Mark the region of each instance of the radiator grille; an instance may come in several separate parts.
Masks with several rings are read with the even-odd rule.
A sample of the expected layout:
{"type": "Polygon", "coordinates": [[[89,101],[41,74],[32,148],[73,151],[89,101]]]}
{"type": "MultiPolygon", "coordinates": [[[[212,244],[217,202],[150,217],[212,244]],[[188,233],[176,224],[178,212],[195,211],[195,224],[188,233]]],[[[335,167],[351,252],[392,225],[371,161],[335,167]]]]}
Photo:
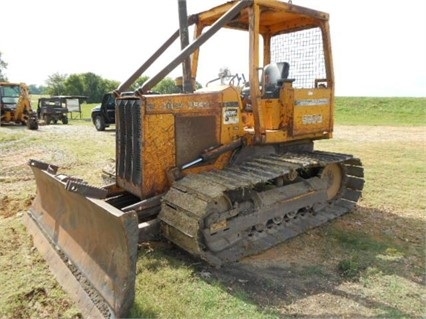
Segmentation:
{"type": "Polygon", "coordinates": [[[117,172],[117,178],[123,179],[127,182],[136,186],[140,186],[142,181],[141,140],[142,136],[141,113],[140,99],[123,99],[117,100],[116,113],[117,118],[116,129],[117,172]]]}

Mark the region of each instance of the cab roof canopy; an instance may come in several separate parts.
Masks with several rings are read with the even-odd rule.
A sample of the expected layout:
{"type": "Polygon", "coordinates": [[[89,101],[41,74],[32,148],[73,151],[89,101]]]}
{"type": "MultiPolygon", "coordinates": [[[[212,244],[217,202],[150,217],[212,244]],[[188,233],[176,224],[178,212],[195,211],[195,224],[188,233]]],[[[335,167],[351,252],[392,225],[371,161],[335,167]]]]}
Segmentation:
{"type": "MultiPolygon", "coordinates": [[[[259,28],[259,33],[263,35],[275,35],[291,31],[295,31],[302,28],[315,27],[319,25],[322,21],[328,21],[329,15],[326,13],[276,0],[243,0],[258,6],[260,15],[259,28]]],[[[202,28],[210,26],[223,16],[223,15],[239,1],[229,1],[229,2],[200,13],[196,14],[197,25],[202,28]]],[[[225,27],[240,30],[249,30],[249,10],[253,9],[249,6],[244,9],[225,25],[225,27]]]]}

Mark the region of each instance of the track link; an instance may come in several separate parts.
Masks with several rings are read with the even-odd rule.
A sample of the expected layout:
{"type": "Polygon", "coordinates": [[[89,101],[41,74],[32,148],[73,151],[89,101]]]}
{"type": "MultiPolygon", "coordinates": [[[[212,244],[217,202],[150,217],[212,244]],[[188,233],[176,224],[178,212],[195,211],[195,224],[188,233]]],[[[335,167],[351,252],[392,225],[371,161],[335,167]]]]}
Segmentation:
{"type": "Polygon", "coordinates": [[[163,199],[160,216],[162,231],[165,237],[190,253],[216,266],[239,260],[246,256],[256,254],[288,239],[336,218],[352,210],[360,197],[364,182],[364,175],[361,160],[350,155],[317,151],[313,152],[274,154],[253,159],[237,165],[228,167],[222,170],[216,170],[187,176],[176,182],[163,199]],[[336,177],[339,181],[336,188],[336,177]]]}

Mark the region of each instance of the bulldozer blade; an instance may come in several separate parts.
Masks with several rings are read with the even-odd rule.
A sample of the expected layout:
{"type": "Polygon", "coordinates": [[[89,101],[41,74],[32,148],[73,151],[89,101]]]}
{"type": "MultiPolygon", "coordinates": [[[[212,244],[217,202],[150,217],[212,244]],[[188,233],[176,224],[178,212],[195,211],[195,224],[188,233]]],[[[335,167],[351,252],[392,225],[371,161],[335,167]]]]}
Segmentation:
{"type": "Polygon", "coordinates": [[[36,161],[30,162],[37,186],[37,193],[30,209],[24,219],[27,228],[33,237],[34,244],[46,260],[52,272],[56,277],[58,281],[76,302],[85,318],[108,318],[123,317],[127,315],[134,301],[137,251],[138,243],[138,221],[137,214],[133,212],[123,212],[100,199],[92,198],[86,195],[67,190],[63,175],[55,175],[36,161]]]}

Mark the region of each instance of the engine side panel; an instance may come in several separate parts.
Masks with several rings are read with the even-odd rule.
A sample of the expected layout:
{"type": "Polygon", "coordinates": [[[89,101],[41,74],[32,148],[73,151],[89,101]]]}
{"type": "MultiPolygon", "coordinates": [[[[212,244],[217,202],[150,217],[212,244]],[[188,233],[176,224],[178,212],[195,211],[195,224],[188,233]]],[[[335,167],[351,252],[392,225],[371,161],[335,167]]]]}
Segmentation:
{"type": "MultiPolygon", "coordinates": [[[[241,100],[238,90],[228,85],[211,90],[204,90],[191,94],[147,95],[140,98],[135,96],[118,98],[117,103],[116,117],[117,133],[116,137],[117,163],[117,184],[124,189],[141,198],[148,198],[166,192],[170,186],[168,172],[172,169],[183,165],[195,160],[207,149],[231,142],[244,134],[240,110],[241,100]]],[[[197,167],[197,172],[211,169],[213,164],[217,168],[222,168],[228,163],[229,153],[225,160],[222,155],[216,163],[209,162],[203,163],[197,167]]]]}

